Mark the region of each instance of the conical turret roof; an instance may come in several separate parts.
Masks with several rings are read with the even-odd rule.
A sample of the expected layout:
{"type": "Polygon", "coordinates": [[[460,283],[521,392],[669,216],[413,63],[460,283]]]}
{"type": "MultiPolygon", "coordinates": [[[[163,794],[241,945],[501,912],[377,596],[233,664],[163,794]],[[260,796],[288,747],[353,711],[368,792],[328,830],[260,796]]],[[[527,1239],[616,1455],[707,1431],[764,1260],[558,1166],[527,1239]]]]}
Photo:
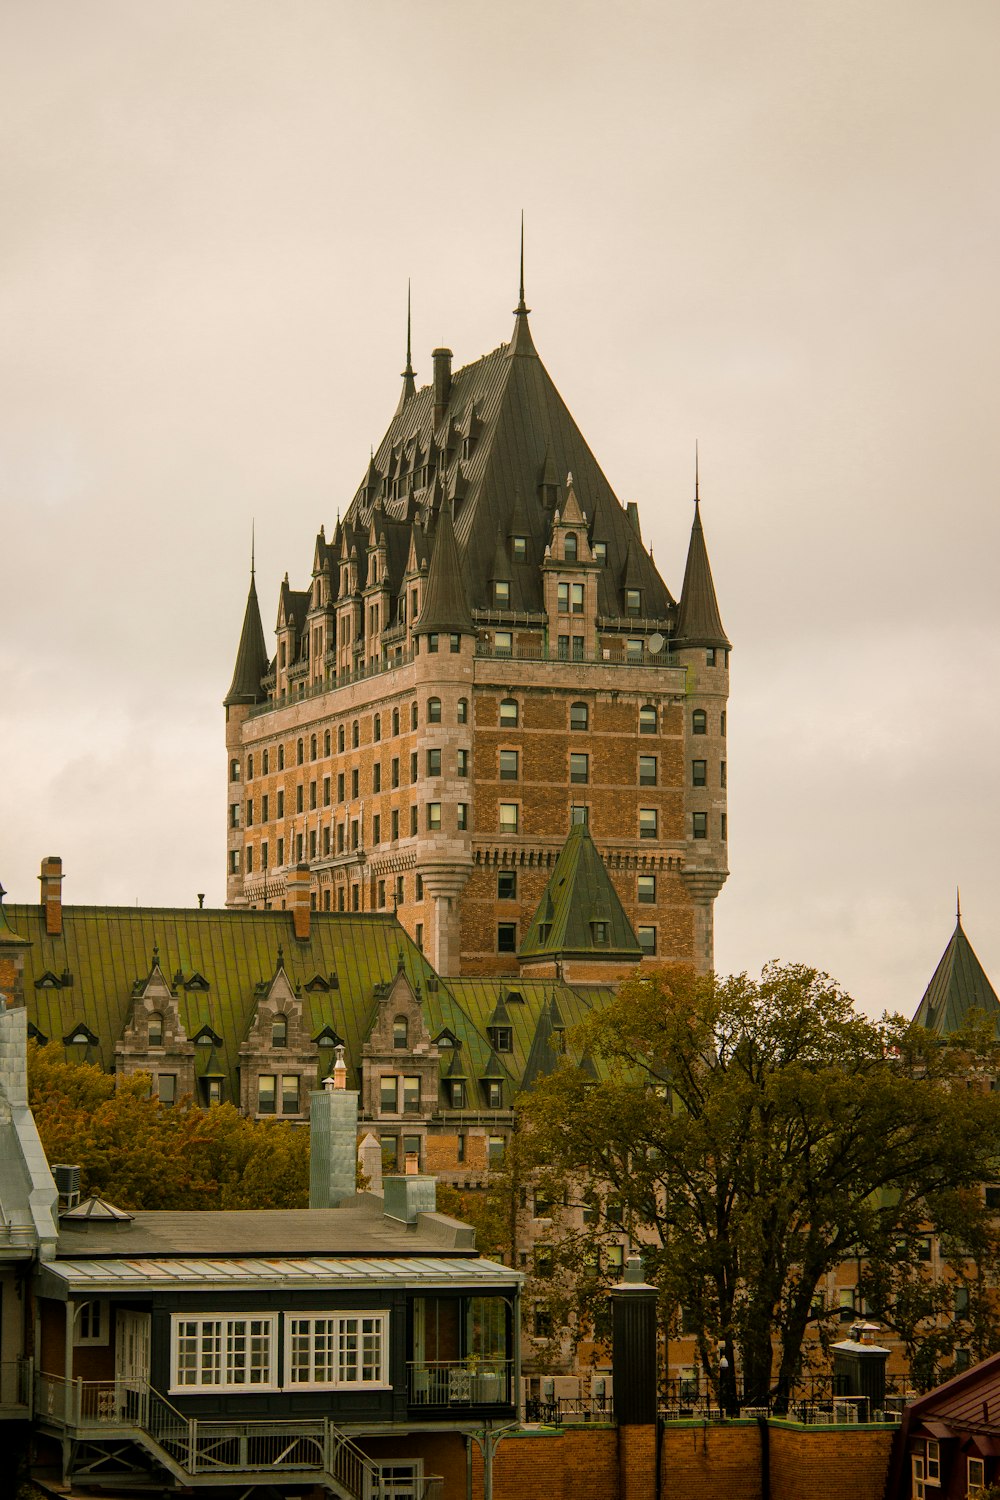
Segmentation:
{"type": "Polygon", "coordinates": [[[261,621],[253,568],[252,567],[249,591],[232,683],[223,703],[227,707],[237,704],[252,704],[262,700],[264,696],[261,686],[261,679],[268,673],[269,663],[261,621]]]}
{"type": "Polygon", "coordinates": [[[421,611],[416,625],[417,632],[458,633],[475,634],[475,628],[467,600],[449,503],[442,503],[440,510],[421,611]]]}
{"type": "Polygon", "coordinates": [[[676,643],[682,646],[729,647],[730,643],[723,628],[714,586],[700,514],[700,502],[695,500],[695,513],[678,612],[675,636],[676,643]]]}
{"type": "Polygon", "coordinates": [[[963,1028],[969,1021],[971,1012],[980,1011],[992,1019],[1000,1036],[1000,1001],[964,931],[959,912],[954,932],[937,966],[913,1019],[914,1023],[945,1037],[963,1028]]]}

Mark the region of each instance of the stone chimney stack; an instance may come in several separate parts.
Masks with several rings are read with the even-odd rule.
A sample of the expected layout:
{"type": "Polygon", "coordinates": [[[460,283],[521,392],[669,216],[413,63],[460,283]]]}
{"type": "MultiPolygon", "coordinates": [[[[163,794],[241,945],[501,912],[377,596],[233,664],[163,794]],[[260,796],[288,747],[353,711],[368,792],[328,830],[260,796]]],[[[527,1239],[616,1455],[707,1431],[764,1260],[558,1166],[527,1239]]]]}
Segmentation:
{"type": "Polygon", "coordinates": [[[63,878],[61,856],[48,856],[42,860],[40,877],[41,891],[41,904],[45,914],[46,932],[48,936],[57,936],[62,934],[62,911],[61,886],[63,878]]]}
{"type": "Polygon", "coordinates": [[[356,1196],[358,1148],[358,1092],[347,1089],[343,1046],[338,1043],[333,1076],[327,1078],[322,1089],[310,1094],[310,1208],[330,1208],[356,1196]]]}
{"type": "Polygon", "coordinates": [[[310,936],[310,872],[308,864],[300,863],[286,875],[286,893],[287,909],[292,913],[294,937],[307,942],[310,936]]]}
{"type": "Polygon", "coordinates": [[[433,388],[434,394],[433,425],[435,430],[443,418],[447,407],[450,394],[452,376],[451,371],[452,351],[447,348],[438,348],[433,351],[433,388]]]}

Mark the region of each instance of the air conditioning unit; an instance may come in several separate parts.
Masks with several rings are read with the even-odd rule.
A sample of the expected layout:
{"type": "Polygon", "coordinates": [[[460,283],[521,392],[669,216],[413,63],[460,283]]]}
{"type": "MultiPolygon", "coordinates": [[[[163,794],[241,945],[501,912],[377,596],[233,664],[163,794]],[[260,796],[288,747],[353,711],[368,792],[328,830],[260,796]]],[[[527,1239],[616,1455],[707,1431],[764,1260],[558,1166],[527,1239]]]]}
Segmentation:
{"type": "Polygon", "coordinates": [[[55,1164],[52,1169],[53,1175],[59,1198],[59,1210],[66,1210],[77,1206],[80,1200],[80,1180],[81,1170],[79,1165],[55,1164]]]}

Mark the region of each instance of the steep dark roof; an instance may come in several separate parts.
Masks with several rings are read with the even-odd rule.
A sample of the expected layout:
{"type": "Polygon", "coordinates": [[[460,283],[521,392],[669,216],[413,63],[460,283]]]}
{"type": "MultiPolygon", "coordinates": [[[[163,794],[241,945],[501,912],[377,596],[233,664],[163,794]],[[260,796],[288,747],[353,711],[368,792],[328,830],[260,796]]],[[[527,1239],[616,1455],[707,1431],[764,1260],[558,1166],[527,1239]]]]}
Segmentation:
{"type": "MultiPolygon", "coordinates": [[[[435,511],[434,492],[455,498],[454,526],[468,606],[485,609],[491,605],[490,584],[498,534],[509,537],[514,506],[527,539],[530,565],[515,564],[511,604],[515,609],[540,611],[544,605],[540,564],[551,533],[552,509],[539,498],[543,482],[555,489],[555,506],[562,505],[565,476],[572,471],[575,490],[590,531],[606,543],[607,559],[599,574],[598,607],[602,616],[623,616],[619,581],[624,571],[629,540],[636,533],[537,354],[528,326],[527,310],[518,309],[512,341],[452,374],[446,412],[435,428],[433,387],[424,385],[400,404],[373,458],[380,479],[379,501],[388,515],[403,521],[416,509],[435,511]],[[403,454],[417,449],[428,455],[429,482],[410,475],[401,487],[398,483],[403,454]]],[[[670,625],[676,606],[647,552],[639,548],[635,566],[644,596],[644,614],[670,625]]],[[[374,502],[370,468],[345,515],[346,524],[366,525],[374,502]]]]}
{"type": "Polygon", "coordinates": [[[269,661],[262,627],[253,571],[252,573],[232,684],[223,702],[226,707],[238,704],[252,704],[262,700],[265,696],[261,687],[261,679],[268,673],[269,661]]]}
{"type": "Polygon", "coordinates": [[[730,644],[723,628],[712,576],[700,513],[700,505],[697,498],[683,585],[678,610],[675,637],[678,644],[727,648],[730,644]]]}
{"type": "Polygon", "coordinates": [[[416,626],[417,632],[460,633],[475,634],[475,628],[466,597],[461,565],[451,515],[451,506],[446,503],[441,506],[440,518],[437,525],[422,606],[416,626]]]}
{"type": "Polygon", "coordinates": [[[585,955],[613,960],[632,959],[638,963],[642,955],[640,946],[586,825],[578,824],[571,828],[527,933],[519,948],[519,957],[525,958],[585,955]],[[594,942],[594,922],[606,923],[608,940],[603,943],[594,942]]]}
{"type": "Polygon", "coordinates": [[[916,1024],[926,1027],[941,1036],[947,1036],[961,1029],[969,1021],[971,1011],[977,1010],[992,1018],[1000,1035],[1000,1002],[965,933],[959,915],[954,932],[937,966],[913,1019],[916,1024]]]}

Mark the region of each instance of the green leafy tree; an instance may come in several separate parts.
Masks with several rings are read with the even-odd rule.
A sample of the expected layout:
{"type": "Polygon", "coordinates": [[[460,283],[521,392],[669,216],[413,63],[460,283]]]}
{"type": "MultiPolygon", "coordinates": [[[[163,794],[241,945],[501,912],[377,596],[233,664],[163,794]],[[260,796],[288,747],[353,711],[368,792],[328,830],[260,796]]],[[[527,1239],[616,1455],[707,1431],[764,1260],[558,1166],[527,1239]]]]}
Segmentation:
{"type": "Polygon", "coordinates": [[[969,1250],[981,1253],[976,1307],[981,1341],[996,1333],[996,1317],[982,1282],[995,1263],[995,1243],[978,1185],[992,1178],[1000,1149],[1000,1100],[979,1082],[1000,1067],[992,1034],[984,1030],[947,1046],[898,1018],[866,1019],[830,978],[804,966],[774,964],[756,981],[743,975],[717,980],[678,966],[640,975],[624,984],[615,1002],[581,1026],[578,1040],[599,1063],[599,1082],[566,1065],[539,1085],[522,1107],[524,1153],[563,1195],[573,1182],[573,1207],[591,1203],[591,1224],[561,1237],[562,1285],[583,1287],[583,1316],[594,1315],[606,1287],[597,1273],[601,1249],[625,1229],[644,1251],[647,1275],[660,1289],[665,1318],[684,1306],[706,1375],[717,1387],[718,1349],[727,1355],[730,1387],[719,1394],[731,1404],[738,1353],[747,1404],[787,1401],[800,1365],[807,1329],[825,1316],[814,1295],[823,1278],[848,1258],[858,1257],[869,1296],[895,1312],[915,1348],[946,1310],[938,1290],[928,1302],[920,1268],[920,1236],[938,1225],[968,1274],[969,1250]]]}

